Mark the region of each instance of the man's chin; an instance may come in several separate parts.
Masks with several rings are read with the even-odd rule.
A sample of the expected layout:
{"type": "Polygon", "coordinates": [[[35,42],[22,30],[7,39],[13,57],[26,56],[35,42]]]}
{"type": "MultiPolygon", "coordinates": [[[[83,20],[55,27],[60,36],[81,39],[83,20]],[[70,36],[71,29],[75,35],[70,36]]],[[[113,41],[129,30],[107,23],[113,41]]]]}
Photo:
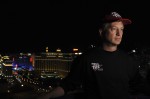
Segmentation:
{"type": "Polygon", "coordinates": [[[111,45],[116,46],[120,45],[120,43],[114,43],[111,45]]]}

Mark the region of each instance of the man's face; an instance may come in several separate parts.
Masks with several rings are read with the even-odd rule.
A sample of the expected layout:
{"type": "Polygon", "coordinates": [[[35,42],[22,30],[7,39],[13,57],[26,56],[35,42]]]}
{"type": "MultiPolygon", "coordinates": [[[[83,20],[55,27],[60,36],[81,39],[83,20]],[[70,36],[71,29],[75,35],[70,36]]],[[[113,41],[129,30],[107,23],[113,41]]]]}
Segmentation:
{"type": "Polygon", "coordinates": [[[115,46],[119,45],[121,42],[124,28],[124,26],[122,22],[118,21],[119,22],[112,22],[109,27],[108,27],[105,35],[105,39],[107,43],[115,46]]]}

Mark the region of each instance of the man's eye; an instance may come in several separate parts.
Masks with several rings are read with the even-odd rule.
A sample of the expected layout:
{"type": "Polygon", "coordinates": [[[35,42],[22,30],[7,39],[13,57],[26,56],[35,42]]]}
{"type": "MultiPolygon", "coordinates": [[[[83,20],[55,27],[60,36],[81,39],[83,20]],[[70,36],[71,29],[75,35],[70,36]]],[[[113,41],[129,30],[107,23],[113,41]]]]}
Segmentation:
{"type": "Polygon", "coordinates": [[[112,28],[112,30],[116,30],[116,28],[112,28]]]}

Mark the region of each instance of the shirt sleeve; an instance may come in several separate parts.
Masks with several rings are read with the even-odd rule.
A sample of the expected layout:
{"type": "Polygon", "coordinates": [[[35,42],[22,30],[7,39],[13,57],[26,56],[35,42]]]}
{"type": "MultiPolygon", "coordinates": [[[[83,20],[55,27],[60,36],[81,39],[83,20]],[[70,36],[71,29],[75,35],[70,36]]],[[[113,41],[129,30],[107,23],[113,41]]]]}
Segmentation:
{"type": "Polygon", "coordinates": [[[130,80],[130,88],[132,89],[132,93],[137,94],[141,93],[140,94],[142,93],[143,94],[149,94],[150,96],[150,86],[147,82],[145,78],[141,75],[140,71],[140,67],[138,66],[140,66],[140,62],[137,60],[132,60],[133,62],[132,73],[133,73],[130,80]]]}
{"type": "Polygon", "coordinates": [[[67,92],[81,88],[83,79],[84,79],[83,74],[84,76],[84,69],[83,68],[85,64],[84,65],[83,59],[83,55],[79,55],[81,56],[77,56],[72,63],[70,72],[68,74],[61,82],[60,85],[64,90],[66,95],[67,92]]]}

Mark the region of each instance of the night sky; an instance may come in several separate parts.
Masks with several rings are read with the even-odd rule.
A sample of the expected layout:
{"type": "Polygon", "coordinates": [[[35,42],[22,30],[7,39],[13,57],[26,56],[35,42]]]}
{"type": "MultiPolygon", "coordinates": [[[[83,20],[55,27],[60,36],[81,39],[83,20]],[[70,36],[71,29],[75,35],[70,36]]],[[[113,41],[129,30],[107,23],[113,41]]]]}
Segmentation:
{"type": "Polygon", "coordinates": [[[77,47],[83,49],[87,48],[91,44],[97,44],[99,40],[98,30],[98,26],[100,18],[107,12],[112,11],[116,11],[123,17],[131,19],[133,23],[125,28],[125,31],[121,47],[128,49],[132,48],[137,47],[149,46],[150,42],[149,33],[149,26],[150,18],[149,11],[150,7],[147,2],[143,2],[139,0],[131,2],[131,0],[104,0],[106,1],[98,0],[39,0],[41,1],[35,0],[27,0],[23,1],[17,0],[9,0],[9,1],[2,3],[1,9],[2,9],[1,35],[1,39],[0,53],[5,53],[28,52],[40,52],[45,51],[45,47],[48,46],[50,51],[52,51],[57,48],[64,50],[72,49],[73,47],[77,47]]]}

